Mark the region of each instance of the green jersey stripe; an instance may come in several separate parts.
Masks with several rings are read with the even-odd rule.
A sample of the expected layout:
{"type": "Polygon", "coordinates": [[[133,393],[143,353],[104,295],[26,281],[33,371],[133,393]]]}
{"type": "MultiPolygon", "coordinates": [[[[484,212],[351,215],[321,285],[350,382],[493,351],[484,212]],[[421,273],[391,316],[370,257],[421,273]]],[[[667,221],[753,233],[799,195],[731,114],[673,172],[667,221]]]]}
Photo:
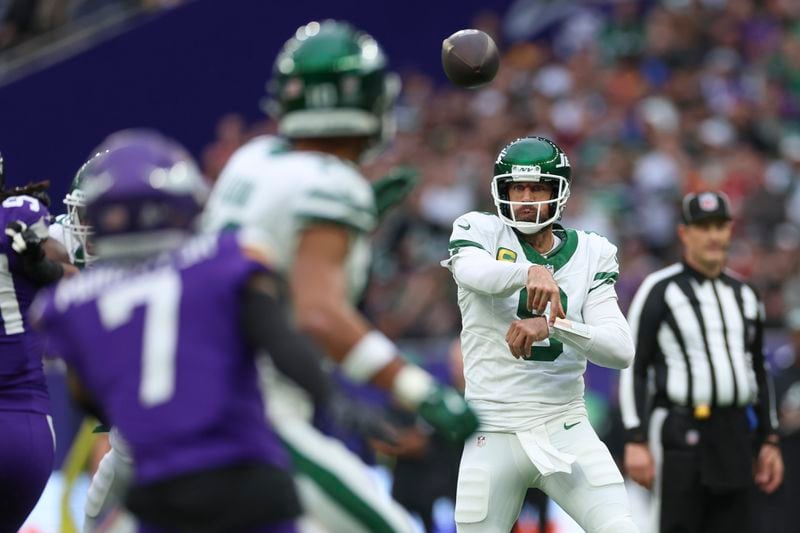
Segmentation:
{"type": "Polygon", "coordinates": [[[449,242],[448,247],[449,251],[456,251],[461,248],[468,247],[476,247],[480,249],[485,250],[485,248],[480,244],[476,242],[464,239],[458,239],[449,242]]]}
{"type": "Polygon", "coordinates": [[[601,280],[605,281],[610,279],[614,281],[614,282],[618,280],[619,276],[619,272],[599,272],[594,275],[594,280],[601,280]]]}
{"type": "Polygon", "coordinates": [[[352,197],[342,194],[338,194],[321,190],[312,190],[306,195],[310,199],[329,201],[337,203],[347,207],[352,210],[359,211],[365,214],[373,217],[377,216],[377,210],[372,206],[357,203],[352,197]]]}
{"type": "Polygon", "coordinates": [[[316,224],[330,224],[344,227],[357,232],[368,233],[375,227],[371,224],[360,223],[348,218],[338,218],[334,216],[326,216],[315,214],[305,214],[301,213],[296,215],[297,218],[300,223],[305,226],[316,224]]]}

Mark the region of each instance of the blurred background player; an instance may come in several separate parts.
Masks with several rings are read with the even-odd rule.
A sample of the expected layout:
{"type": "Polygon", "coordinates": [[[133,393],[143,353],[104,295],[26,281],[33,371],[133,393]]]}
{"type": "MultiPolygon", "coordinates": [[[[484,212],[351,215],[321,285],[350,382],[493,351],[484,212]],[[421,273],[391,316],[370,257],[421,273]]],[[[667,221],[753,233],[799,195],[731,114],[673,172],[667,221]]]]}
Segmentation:
{"type": "Polygon", "coordinates": [[[55,441],[50,416],[49,398],[42,363],[44,345],[30,330],[26,313],[39,287],[55,282],[64,275],[64,266],[46,257],[45,250],[50,216],[47,205],[43,202],[48,183],[41,182],[7,190],[3,177],[3,160],[0,154],[0,227],[6,228],[0,246],[0,317],[2,324],[0,337],[0,452],[0,531],[17,531],[36,503],[50,475],[53,465],[55,441]]]}
{"type": "Polygon", "coordinates": [[[91,160],[101,154],[95,154],[77,172],[63,201],[66,208],[66,213],[56,216],[49,228],[50,237],[62,243],[68,254],[72,264],[81,269],[90,265],[94,258],[89,249],[89,239],[92,233],[91,227],[85,220],[85,211],[86,205],[85,196],[82,186],[86,170],[91,160]]]}
{"type": "MultiPolygon", "coordinates": [[[[213,230],[229,226],[253,228],[275,255],[277,268],[288,276],[298,326],[320,344],[350,380],[389,389],[399,403],[420,415],[455,442],[462,441],[476,429],[476,419],[457,391],[439,386],[428,373],[401,360],[397,346],[369,325],[352,303],[358,299],[367,282],[370,260],[369,235],[376,226],[378,213],[372,188],[356,165],[394,131],[389,117],[400,85],[396,76],[388,71],[384,53],[375,39],[343,22],[311,22],[300,28],[277,55],[266,109],[277,119],[280,137],[257,137],[237,151],[224,169],[211,196],[206,213],[206,226],[213,230]]],[[[363,464],[334,440],[326,437],[310,425],[311,409],[295,388],[278,386],[279,377],[274,375],[268,391],[272,422],[292,453],[301,476],[299,483],[305,506],[332,531],[411,531],[408,516],[396,503],[385,500],[375,489],[363,464]]]]}
{"type": "MultiPolygon", "coordinates": [[[[127,445],[117,430],[98,423],[94,417],[88,416],[81,425],[65,460],[61,520],[72,524],[73,519],[69,505],[75,485],[91,457],[95,454],[101,458],[92,474],[85,504],[82,531],[89,533],[95,531],[98,519],[109,514],[113,510],[118,510],[132,478],[133,458],[127,445]]],[[[75,175],[62,203],[66,206],[66,213],[57,216],[49,227],[50,238],[61,243],[66,251],[70,262],[81,270],[90,266],[96,258],[91,252],[92,228],[86,218],[86,200],[83,184],[87,171],[95,160],[102,156],[102,152],[96,153],[85,162],[75,175]]],[[[113,134],[106,142],[113,142],[113,134]]]]}
{"type": "Polygon", "coordinates": [[[455,220],[449,248],[452,258],[442,263],[451,270],[459,288],[458,299],[463,318],[462,341],[467,401],[481,418],[481,431],[466,441],[459,471],[455,515],[458,532],[503,533],[510,530],[518,516],[528,487],[539,487],[589,533],[635,533],[623,479],[609,451],[589,423],[584,401],[584,374],[588,360],[607,368],[624,369],[633,360],[634,350],[629,328],[618,305],[614,284],[619,275],[615,246],[597,234],[563,228],[558,224],[570,195],[571,169],[567,156],[554,142],[542,137],[525,137],[509,143],[497,156],[491,188],[498,214],[470,212],[455,220]]]}
{"type": "Polygon", "coordinates": [[[57,353],[67,361],[74,394],[88,410],[114,424],[129,444],[135,459],[135,478],[125,503],[147,527],[196,531],[293,531],[292,519],[301,511],[288,468],[288,456],[265,420],[255,364],[255,350],[267,351],[281,372],[304,386],[316,406],[337,404],[311,345],[290,329],[279,301],[281,290],[260,249],[249,245],[242,233],[229,232],[192,237],[192,229],[205,193],[202,178],[187,153],[175,143],[151,132],[132,131],[114,135],[107,151],[92,160],[86,172],[87,218],[96,233],[97,267],[41,296],[34,313],[57,353]]]}

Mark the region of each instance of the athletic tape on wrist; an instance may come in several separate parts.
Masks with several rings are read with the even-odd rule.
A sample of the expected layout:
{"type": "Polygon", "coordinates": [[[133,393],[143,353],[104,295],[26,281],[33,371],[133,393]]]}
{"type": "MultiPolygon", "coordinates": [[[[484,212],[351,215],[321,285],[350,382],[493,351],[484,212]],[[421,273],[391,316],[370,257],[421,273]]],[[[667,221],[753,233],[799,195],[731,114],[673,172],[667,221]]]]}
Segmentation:
{"type": "Polygon", "coordinates": [[[588,326],[584,324],[574,322],[556,317],[553,327],[553,329],[578,336],[589,340],[591,337],[588,326]]]}
{"type": "Polygon", "coordinates": [[[397,374],[393,383],[392,391],[396,399],[404,406],[412,410],[417,408],[430,394],[436,383],[430,374],[417,366],[410,364],[406,364],[397,374]]]}
{"type": "Polygon", "coordinates": [[[373,330],[364,335],[350,351],[340,365],[345,375],[357,383],[366,382],[387,365],[397,356],[398,351],[396,346],[389,339],[379,332],[373,330]]]}

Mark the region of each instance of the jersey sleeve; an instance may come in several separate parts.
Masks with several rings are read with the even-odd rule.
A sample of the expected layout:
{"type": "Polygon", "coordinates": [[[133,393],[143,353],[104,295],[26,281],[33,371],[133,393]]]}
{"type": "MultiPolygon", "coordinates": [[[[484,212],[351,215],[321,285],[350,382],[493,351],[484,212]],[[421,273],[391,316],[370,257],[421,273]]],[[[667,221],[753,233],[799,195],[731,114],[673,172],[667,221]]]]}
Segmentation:
{"type": "Polygon", "coordinates": [[[456,219],[453,224],[453,228],[448,245],[449,252],[451,257],[459,253],[459,251],[470,248],[482,250],[491,256],[493,247],[486,236],[486,232],[484,227],[485,223],[482,219],[485,216],[475,212],[470,212],[456,219]]]}
{"type": "Polygon", "coordinates": [[[486,228],[486,216],[476,212],[471,212],[456,219],[448,246],[450,255],[449,259],[442,261],[441,265],[449,269],[459,287],[484,295],[507,296],[525,286],[530,265],[526,263],[509,262],[496,259],[493,255],[494,246],[491,241],[491,228],[486,228]]]}
{"type": "Polygon", "coordinates": [[[316,223],[330,223],[340,225],[359,232],[371,232],[377,225],[377,213],[372,189],[366,180],[352,170],[342,168],[339,164],[331,163],[327,165],[323,163],[319,168],[319,174],[312,179],[306,182],[299,194],[294,197],[293,214],[296,221],[301,227],[316,223]]]}
{"type": "Polygon", "coordinates": [[[596,235],[592,235],[593,245],[597,247],[597,259],[593,267],[593,273],[589,285],[588,294],[586,302],[590,305],[596,302],[609,298],[617,298],[615,285],[619,277],[619,266],[617,258],[617,247],[611,243],[606,238],[596,235]]]}
{"type": "Polygon", "coordinates": [[[44,239],[49,237],[48,227],[50,224],[51,216],[46,206],[37,199],[33,197],[25,195],[7,197],[1,204],[6,211],[7,215],[6,220],[11,221],[19,221],[23,222],[36,233],[39,238],[44,239]]]}

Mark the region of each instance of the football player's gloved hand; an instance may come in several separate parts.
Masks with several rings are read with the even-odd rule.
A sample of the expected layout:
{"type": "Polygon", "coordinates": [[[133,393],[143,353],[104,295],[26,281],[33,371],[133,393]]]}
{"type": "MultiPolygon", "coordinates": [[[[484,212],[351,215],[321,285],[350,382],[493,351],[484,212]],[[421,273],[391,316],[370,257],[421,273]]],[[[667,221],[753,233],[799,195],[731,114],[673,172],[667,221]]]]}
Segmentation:
{"type": "Polygon", "coordinates": [[[373,182],[372,185],[378,217],[382,218],[388,210],[402,202],[414,188],[419,180],[419,173],[415,168],[407,166],[401,166],[391,169],[389,173],[373,182]]]}
{"type": "Polygon", "coordinates": [[[5,228],[5,233],[10,239],[13,250],[21,256],[34,261],[40,261],[45,255],[42,245],[42,239],[22,221],[10,221],[5,228]]]}
{"type": "Polygon", "coordinates": [[[436,385],[419,405],[417,409],[418,414],[437,431],[454,443],[460,444],[478,429],[479,422],[477,417],[467,404],[464,398],[454,388],[436,385]]]}
{"type": "Polygon", "coordinates": [[[359,402],[346,396],[342,392],[334,391],[322,406],[317,406],[323,416],[328,418],[332,423],[342,429],[352,431],[367,439],[376,439],[391,444],[396,444],[398,435],[394,427],[385,420],[384,413],[377,408],[359,402]]]}

